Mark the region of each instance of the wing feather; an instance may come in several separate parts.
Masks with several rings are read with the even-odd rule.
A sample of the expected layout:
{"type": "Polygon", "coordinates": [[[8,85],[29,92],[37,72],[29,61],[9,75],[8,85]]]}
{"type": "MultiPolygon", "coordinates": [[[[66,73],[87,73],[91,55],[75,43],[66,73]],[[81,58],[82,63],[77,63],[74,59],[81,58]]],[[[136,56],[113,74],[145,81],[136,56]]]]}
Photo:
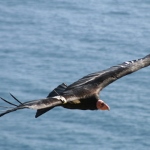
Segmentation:
{"type": "MultiPolygon", "coordinates": [[[[50,97],[58,96],[59,93],[59,95],[66,89],[67,85],[64,83],[63,83],[57,87],[51,92],[48,94],[47,98],[50,97]]],[[[40,116],[53,108],[55,106],[53,106],[46,108],[38,109],[35,116],[36,118],[40,116]]]]}
{"type": "Polygon", "coordinates": [[[70,85],[69,85],[65,91],[67,94],[67,91],[72,91],[82,88],[80,87],[84,87],[83,90],[88,88],[90,87],[91,91],[93,88],[93,92],[89,94],[91,94],[96,91],[97,91],[97,93],[105,87],[116,80],[124,76],[134,72],[144,67],[146,67],[150,65],[150,54],[145,57],[137,60],[128,61],[123,63],[116,66],[111,67],[105,70],[90,74],[82,78],[70,85]]]}

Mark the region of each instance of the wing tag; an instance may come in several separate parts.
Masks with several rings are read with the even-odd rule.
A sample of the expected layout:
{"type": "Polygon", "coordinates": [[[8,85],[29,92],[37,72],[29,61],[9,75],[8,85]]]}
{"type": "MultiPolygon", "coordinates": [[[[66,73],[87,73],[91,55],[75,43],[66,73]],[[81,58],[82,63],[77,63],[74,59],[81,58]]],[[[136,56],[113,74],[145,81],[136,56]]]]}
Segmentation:
{"type": "Polygon", "coordinates": [[[67,99],[66,101],[65,97],[61,96],[55,96],[52,98],[55,98],[59,100],[64,104],[67,103],[67,99]]]}

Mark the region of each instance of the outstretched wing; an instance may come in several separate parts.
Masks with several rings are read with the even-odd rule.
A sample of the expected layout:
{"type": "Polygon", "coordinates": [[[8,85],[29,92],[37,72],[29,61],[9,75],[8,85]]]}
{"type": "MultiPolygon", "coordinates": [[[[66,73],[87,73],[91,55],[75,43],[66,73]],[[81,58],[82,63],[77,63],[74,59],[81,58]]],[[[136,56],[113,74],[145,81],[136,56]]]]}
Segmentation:
{"type": "MultiPolygon", "coordinates": [[[[17,110],[27,108],[34,109],[38,110],[39,109],[49,108],[47,107],[52,108],[58,105],[60,105],[63,103],[58,99],[54,97],[54,98],[49,97],[51,98],[48,98],[36,100],[31,101],[23,103],[19,105],[14,104],[12,104],[16,106],[12,108],[5,111],[1,113],[0,112],[0,117],[6,114],[17,110]]],[[[9,103],[11,102],[8,102],[6,99],[5,102],[7,101],[7,103],[11,104],[9,103]]],[[[4,100],[3,98],[0,99],[4,100]]]]}
{"type": "MultiPolygon", "coordinates": [[[[6,110],[1,113],[0,112],[0,117],[11,112],[21,109],[27,108],[39,110],[37,109],[52,108],[54,107],[62,104],[62,102],[56,98],[46,98],[44,99],[35,100],[23,103],[19,105],[16,105],[16,106],[12,108],[13,107],[10,107],[11,109],[6,110]]],[[[6,99],[5,103],[7,101],[7,103],[11,104],[10,103],[10,101],[9,103],[6,99]]],[[[2,97],[1,99],[3,99],[2,97]]],[[[13,105],[15,105],[14,103],[13,105]]],[[[9,108],[8,106],[7,108],[9,108]]]]}
{"type": "Polygon", "coordinates": [[[150,65],[150,54],[145,57],[137,60],[129,61],[123,63],[116,66],[114,66],[105,70],[90,74],[80,79],[76,82],[75,82],[69,86],[67,88],[65,92],[67,93],[67,91],[74,91],[78,89],[82,89],[80,88],[83,87],[83,92],[90,88],[90,90],[93,92],[89,94],[91,94],[95,92],[97,93],[105,87],[116,80],[124,76],[134,72],[144,67],[146,67],[150,65]]]}
{"type": "MultiPolygon", "coordinates": [[[[47,97],[52,97],[60,95],[67,87],[68,86],[64,83],[63,83],[57,87],[51,92],[49,93],[47,97]]],[[[53,108],[55,106],[46,108],[40,109],[38,109],[35,116],[36,118],[40,116],[53,108]]]]}
{"type": "MultiPolygon", "coordinates": [[[[11,94],[10,94],[18,103],[19,101],[19,105],[14,104],[8,101],[3,98],[0,97],[3,101],[11,105],[16,106],[12,108],[4,111],[5,112],[0,113],[0,117],[6,114],[17,110],[26,108],[35,109],[37,110],[36,117],[35,115],[36,118],[41,115],[48,111],[56,106],[61,105],[62,105],[62,101],[60,100],[58,95],[62,93],[65,89],[67,87],[64,83],[60,85],[51,92],[47,97],[48,98],[42,99],[29,101],[24,103],[21,102],[15,97],[11,94]]],[[[9,108],[8,106],[7,108],[9,108]]]]}

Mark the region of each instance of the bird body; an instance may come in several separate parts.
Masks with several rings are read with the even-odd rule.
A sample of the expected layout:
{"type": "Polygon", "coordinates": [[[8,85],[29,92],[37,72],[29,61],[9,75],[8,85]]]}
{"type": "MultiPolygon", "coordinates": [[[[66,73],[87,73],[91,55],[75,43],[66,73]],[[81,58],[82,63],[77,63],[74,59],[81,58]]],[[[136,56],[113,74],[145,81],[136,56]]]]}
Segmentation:
{"type": "Polygon", "coordinates": [[[111,67],[105,70],[90,74],[82,78],[68,86],[67,85],[63,83],[57,87],[51,92],[48,94],[47,98],[36,100],[30,101],[23,103],[22,103],[16,98],[12,95],[11,96],[21,104],[19,105],[13,104],[10,102],[2,98],[1,99],[6,102],[10,104],[15,106],[14,108],[7,110],[4,112],[0,114],[0,116],[2,116],[13,111],[20,109],[29,108],[38,110],[35,117],[38,117],[43,114],[55,107],[57,106],[61,106],[65,108],[71,109],[90,110],[96,110],[100,109],[103,110],[107,110],[111,109],[109,107],[104,101],[100,100],[99,95],[100,91],[107,86],[118,79],[124,76],[132,73],[138,70],[148,66],[150,65],[150,54],[143,58],[136,60],[128,61],[123,63],[116,66],[111,67]]]}

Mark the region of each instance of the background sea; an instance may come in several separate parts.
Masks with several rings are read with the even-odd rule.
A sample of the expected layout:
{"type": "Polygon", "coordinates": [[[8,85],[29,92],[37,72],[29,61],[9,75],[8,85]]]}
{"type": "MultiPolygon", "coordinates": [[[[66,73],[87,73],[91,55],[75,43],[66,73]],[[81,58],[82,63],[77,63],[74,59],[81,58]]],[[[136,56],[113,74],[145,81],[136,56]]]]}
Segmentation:
{"type": "MultiPolygon", "coordinates": [[[[63,82],[69,84],[90,73],[105,69],[123,62],[143,57],[150,53],[150,1],[148,0],[85,0],[29,0],[0,0],[0,96],[13,102],[15,101],[10,97],[9,92],[13,93],[15,96],[23,102],[46,97],[50,91],[63,82]]],[[[22,110],[14,112],[0,118],[0,150],[8,150],[12,149],[17,150],[84,150],[150,150],[150,66],[135,73],[125,77],[106,87],[101,93],[101,99],[108,103],[112,111],[91,111],[69,110],[58,107],[36,119],[34,118],[35,110],[22,110]]],[[[7,106],[4,102],[0,100],[0,105],[7,106]]]]}

